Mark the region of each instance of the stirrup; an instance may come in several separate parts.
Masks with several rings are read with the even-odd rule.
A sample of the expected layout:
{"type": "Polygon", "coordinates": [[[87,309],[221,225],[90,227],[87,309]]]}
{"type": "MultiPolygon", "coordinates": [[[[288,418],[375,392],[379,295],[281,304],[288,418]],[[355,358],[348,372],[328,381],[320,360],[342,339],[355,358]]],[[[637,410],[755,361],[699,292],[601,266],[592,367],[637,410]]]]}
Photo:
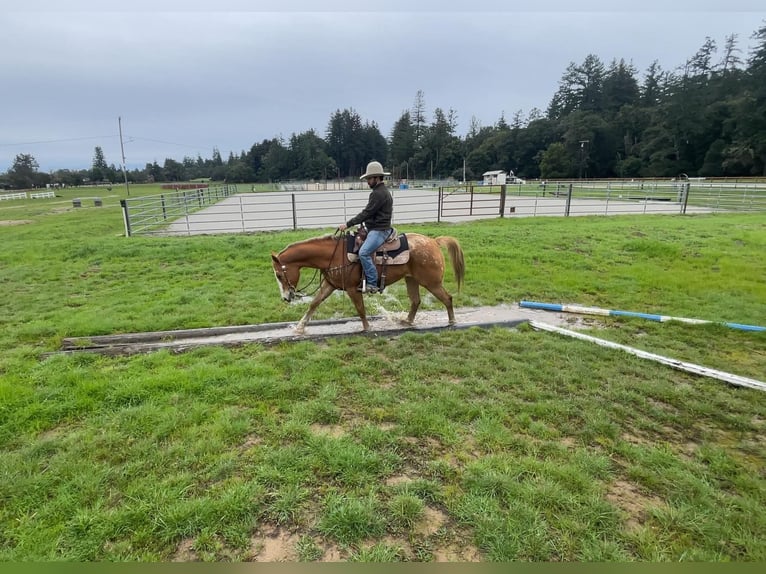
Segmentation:
{"type": "Polygon", "coordinates": [[[362,284],[358,287],[358,291],[365,294],[372,294],[377,293],[380,291],[378,287],[367,282],[366,279],[363,279],[362,284]]]}

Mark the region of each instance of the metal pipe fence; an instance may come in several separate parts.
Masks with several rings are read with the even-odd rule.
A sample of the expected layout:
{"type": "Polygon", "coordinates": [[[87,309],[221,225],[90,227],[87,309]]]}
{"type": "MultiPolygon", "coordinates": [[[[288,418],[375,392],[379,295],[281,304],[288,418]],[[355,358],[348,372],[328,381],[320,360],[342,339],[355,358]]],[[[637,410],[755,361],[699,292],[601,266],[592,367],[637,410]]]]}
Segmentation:
{"type": "MultiPolygon", "coordinates": [[[[579,180],[486,186],[470,185],[391,189],[395,201],[394,224],[476,220],[501,217],[645,214],[685,214],[742,211],[766,211],[766,183],[739,183],[701,184],[687,181],[590,181],[579,180]]],[[[357,190],[238,193],[235,185],[224,185],[211,188],[179,191],[149,197],[121,200],[127,235],[183,235],[240,233],[307,228],[332,228],[356,215],[367,203],[369,190],[357,190]]]]}
{"type": "Polygon", "coordinates": [[[237,193],[236,185],[225,185],[170,191],[158,195],[124,199],[121,202],[124,223],[127,236],[138,235],[165,234],[164,230],[173,222],[212,206],[237,193]]]}

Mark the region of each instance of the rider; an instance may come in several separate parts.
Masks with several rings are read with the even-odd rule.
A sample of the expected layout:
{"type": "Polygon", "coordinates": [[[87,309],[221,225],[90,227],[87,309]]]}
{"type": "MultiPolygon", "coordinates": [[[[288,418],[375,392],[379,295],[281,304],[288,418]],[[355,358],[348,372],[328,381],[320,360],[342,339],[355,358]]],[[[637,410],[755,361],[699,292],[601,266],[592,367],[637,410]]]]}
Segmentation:
{"type": "Polygon", "coordinates": [[[384,176],[390,173],[384,172],[381,163],[372,160],[367,166],[366,173],[359,178],[367,181],[368,186],[372,189],[366,207],[357,215],[338,227],[341,231],[363,222],[368,231],[367,236],[358,253],[364,273],[364,280],[359,290],[364,293],[379,293],[377,270],[373,260],[374,253],[386,240],[392,232],[391,224],[393,211],[393,197],[384,182],[384,176]]]}

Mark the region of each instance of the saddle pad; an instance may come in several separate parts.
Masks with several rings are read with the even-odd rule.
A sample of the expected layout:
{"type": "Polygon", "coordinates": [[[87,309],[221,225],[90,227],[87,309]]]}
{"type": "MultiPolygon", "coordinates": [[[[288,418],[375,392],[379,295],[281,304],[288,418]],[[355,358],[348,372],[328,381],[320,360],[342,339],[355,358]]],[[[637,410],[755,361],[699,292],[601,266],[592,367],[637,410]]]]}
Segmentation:
{"type": "MultiPolygon", "coordinates": [[[[410,253],[406,234],[402,234],[397,237],[400,242],[400,247],[396,250],[384,252],[385,251],[376,251],[374,258],[375,264],[380,265],[386,264],[391,265],[403,264],[408,262],[410,253]]],[[[349,262],[355,262],[359,260],[358,253],[354,252],[355,246],[355,235],[349,235],[347,241],[347,255],[349,262]]]]}

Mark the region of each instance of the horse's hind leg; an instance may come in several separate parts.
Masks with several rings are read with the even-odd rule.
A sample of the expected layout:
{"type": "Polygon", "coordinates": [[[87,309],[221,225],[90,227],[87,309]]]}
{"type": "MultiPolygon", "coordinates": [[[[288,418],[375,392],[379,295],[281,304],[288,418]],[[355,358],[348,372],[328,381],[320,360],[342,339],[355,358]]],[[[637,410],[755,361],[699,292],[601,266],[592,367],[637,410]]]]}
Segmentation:
{"type": "Polygon", "coordinates": [[[426,287],[429,291],[443,303],[447,309],[449,321],[449,325],[453,325],[456,323],[453,308],[452,297],[446,290],[442,284],[440,284],[436,287],[426,287]]]}
{"type": "Polygon", "coordinates": [[[406,324],[413,324],[415,316],[419,307],[421,302],[420,295],[420,287],[417,281],[412,276],[407,276],[405,279],[408,294],[411,304],[408,316],[406,320],[406,324]]]}

